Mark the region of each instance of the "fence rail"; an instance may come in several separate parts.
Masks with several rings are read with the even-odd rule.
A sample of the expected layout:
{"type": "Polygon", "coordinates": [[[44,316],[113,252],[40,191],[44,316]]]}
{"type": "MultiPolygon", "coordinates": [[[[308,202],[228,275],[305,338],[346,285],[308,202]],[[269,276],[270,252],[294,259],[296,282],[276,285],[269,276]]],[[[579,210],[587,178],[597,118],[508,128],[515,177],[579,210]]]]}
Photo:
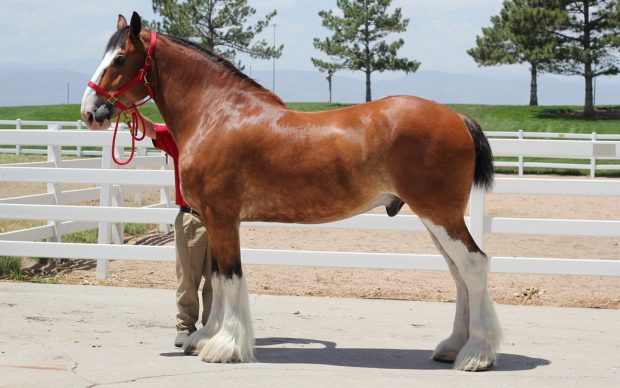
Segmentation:
{"type": "MultiPolygon", "coordinates": [[[[90,258],[98,260],[97,277],[107,277],[107,260],[174,260],[174,249],[170,247],[157,247],[122,245],[122,224],[128,222],[170,225],[177,211],[170,207],[170,190],[174,180],[171,167],[162,156],[140,156],[134,166],[156,166],[162,170],[115,169],[111,160],[111,131],[58,131],[53,124],[50,130],[4,130],[0,144],[47,146],[48,161],[41,163],[23,163],[16,165],[0,165],[0,182],[31,182],[48,184],[48,193],[0,199],[0,219],[46,220],[49,225],[0,234],[0,255],[39,256],[58,258],[90,258]],[[61,146],[94,146],[103,148],[103,157],[98,159],[62,160],[61,146]],[[160,203],[150,207],[124,207],[124,196],[147,190],[160,190],[160,203]],[[62,243],[62,235],[71,231],[90,229],[98,228],[98,244],[62,243]],[[94,184],[98,187],[61,191],[61,185],[67,183],[78,184],[94,184]],[[81,201],[99,199],[99,206],[75,206],[81,201]],[[48,238],[51,242],[38,242],[48,238]]],[[[577,236],[620,237],[620,221],[576,220],[490,217],[485,215],[484,205],[485,193],[473,190],[470,205],[470,216],[465,218],[477,243],[483,247],[485,233],[577,236]]],[[[241,249],[245,263],[378,268],[447,269],[439,255],[241,249]]],[[[599,195],[620,197],[620,179],[563,179],[497,178],[493,193],[516,194],[595,196],[599,195]]],[[[492,257],[491,271],[503,272],[545,273],[620,276],[620,260],[567,259],[492,257]]],[[[490,139],[494,153],[501,155],[532,155],[538,153],[576,157],[601,156],[619,158],[620,142],[608,141],[603,149],[598,142],[578,140],[568,142],[531,139],[502,139],[490,139]]],[[[251,222],[242,225],[256,227],[289,227],[421,231],[426,230],[417,216],[401,215],[393,219],[379,214],[363,214],[343,221],[317,225],[278,224],[251,222]]],[[[129,133],[119,133],[116,152],[122,153],[124,147],[131,144],[129,133]]]]}
{"type": "MultiPolygon", "coordinates": [[[[594,132],[590,134],[562,133],[515,131],[516,132],[498,131],[486,131],[487,136],[491,138],[491,142],[508,138],[523,140],[527,139],[582,140],[589,140],[599,144],[592,154],[587,152],[578,158],[589,159],[588,164],[577,160],[559,162],[547,161],[534,161],[524,160],[528,156],[526,147],[518,147],[524,152],[517,154],[503,155],[498,152],[495,156],[508,156],[517,157],[516,161],[495,160],[495,166],[515,168],[519,175],[524,175],[526,168],[560,169],[569,170],[590,170],[590,177],[595,177],[598,171],[620,171],[620,164],[616,163],[604,164],[596,161],[610,159],[607,155],[612,147],[617,147],[608,142],[615,141],[620,141],[620,134],[598,134],[594,132]]],[[[81,130],[87,127],[81,120],[73,121],[37,121],[16,119],[18,120],[0,120],[0,125],[18,130],[25,129],[39,129],[53,127],[60,129],[68,129],[81,130]]],[[[47,150],[40,148],[23,148],[26,146],[41,145],[42,141],[36,142],[29,141],[24,138],[25,143],[11,145],[11,147],[0,147],[0,153],[31,154],[47,154],[47,150]]],[[[61,155],[71,155],[80,157],[87,156],[102,157],[102,149],[83,149],[83,145],[79,144],[74,149],[62,148],[61,155]]],[[[555,155],[544,155],[534,152],[532,156],[548,158],[555,155]]],[[[53,137],[54,141],[63,143],[62,137],[53,137]]],[[[153,149],[144,149],[143,155],[152,153],[153,149]]],[[[120,131],[126,130],[126,126],[121,122],[120,131]]],[[[36,136],[36,132],[32,132],[32,137],[36,136]]],[[[51,145],[51,142],[44,145],[51,145]]],[[[612,160],[618,157],[611,157],[612,160]]]]}

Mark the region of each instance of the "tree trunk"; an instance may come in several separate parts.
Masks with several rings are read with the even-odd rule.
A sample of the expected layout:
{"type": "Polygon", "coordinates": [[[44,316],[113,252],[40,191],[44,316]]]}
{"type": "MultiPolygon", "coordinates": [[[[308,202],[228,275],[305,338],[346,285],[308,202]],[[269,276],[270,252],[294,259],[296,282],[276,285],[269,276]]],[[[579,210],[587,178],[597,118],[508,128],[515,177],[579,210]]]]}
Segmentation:
{"type": "MultiPolygon", "coordinates": [[[[590,71],[586,70],[585,81],[585,95],[584,116],[590,118],[595,117],[595,112],[593,92],[593,78],[590,71]]],[[[586,64],[586,68],[591,67],[586,64]]]]}
{"type": "Polygon", "coordinates": [[[583,40],[585,57],[584,60],[585,95],[584,116],[588,118],[593,118],[595,114],[593,92],[593,79],[594,77],[592,69],[592,60],[590,52],[591,45],[590,16],[589,4],[586,0],[583,5],[584,23],[584,38],[583,40]]]}
{"type": "Polygon", "coordinates": [[[332,104],[332,76],[330,73],[327,78],[328,79],[329,91],[329,104],[332,104]]]}
{"type": "Polygon", "coordinates": [[[368,11],[368,2],[364,1],[365,12],[364,33],[365,55],[365,63],[366,85],[366,102],[372,101],[371,90],[371,76],[372,70],[371,68],[372,64],[372,60],[370,50],[369,19],[368,11]]]}
{"type": "Polygon", "coordinates": [[[530,94],[530,100],[529,105],[532,106],[538,106],[537,91],[537,64],[535,63],[531,63],[531,73],[530,94]]]}
{"type": "Polygon", "coordinates": [[[366,71],[366,102],[368,102],[372,101],[371,90],[371,73],[370,71],[366,71]]]}

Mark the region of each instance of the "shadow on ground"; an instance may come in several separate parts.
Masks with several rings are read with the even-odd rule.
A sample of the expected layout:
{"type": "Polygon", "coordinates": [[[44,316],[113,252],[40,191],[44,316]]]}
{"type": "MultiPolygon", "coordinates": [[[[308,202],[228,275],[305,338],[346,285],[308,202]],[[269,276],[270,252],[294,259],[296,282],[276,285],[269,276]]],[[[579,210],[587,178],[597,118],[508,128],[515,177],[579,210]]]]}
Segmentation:
{"type": "Polygon", "coordinates": [[[543,119],[551,119],[558,120],[556,119],[573,120],[581,120],[590,121],[594,119],[599,120],[615,120],[620,119],[620,106],[612,106],[608,107],[597,107],[595,117],[592,118],[583,116],[583,110],[563,107],[556,107],[544,108],[534,115],[538,118],[543,119]]]}
{"type": "MultiPolygon", "coordinates": [[[[310,339],[288,338],[261,338],[256,340],[256,349],[255,353],[258,361],[265,363],[296,363],[369,368],[392,369],[420,369],[424,370],[451,369],[453,364],[436,362],[431,359],[432,350],[406,349],[339,348],[335,342],[310,339]],[[287,345],[296,347],[282,347],[287,345]]],[[[493,369],[499,371],[516,371],[533,369],[539,366],[549,365],[551,361],[513,354],[500,353],[498,357],[499,365],[493,369]]]]}
{"type": "MultiPolygon", "coordinates": [[[[256,340],[255,356],[258,362],[276,364],[312,364],[351,367],[386,369],[435,370],[446,369],[452,369],[452,364],[436,362],[431,359],[432,350],[406,349],[339,348],[335,342],[311,339],[289,338],[275,338],[260,338],[256,340]]],[[[492,369],[496,371],[520,371],[533,369],[551,364],[549,360],[513,354],[500,353],[498,357],[499,365],[492,369]]],[[[171,357],[184,356],[183,351],[159,354],[165,357],[171,357]]]]}

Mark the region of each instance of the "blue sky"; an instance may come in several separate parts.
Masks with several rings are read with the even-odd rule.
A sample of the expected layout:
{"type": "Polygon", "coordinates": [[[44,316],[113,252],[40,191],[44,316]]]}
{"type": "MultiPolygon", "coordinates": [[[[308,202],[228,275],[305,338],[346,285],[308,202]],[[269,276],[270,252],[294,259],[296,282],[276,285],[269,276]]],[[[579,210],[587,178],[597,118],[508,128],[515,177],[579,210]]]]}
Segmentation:
{"type": "MultiPolygon", "coordinates": [[[[124,14],[128,19],[135,9],[145,18],[152,20],[158,17],[153,13],[151,0],[0,0],[0,69],[10,64],[23,64],[40,69],[53,67],[74,70],[91,75],[99,64],[106,43],[115,29],[118,13],[124,14]]],[[[420,70],[472,75],[481,75],[491,83],[494,77],[520,79],[523,86],[523,95],[529,93],[529,65],[517,65],[480,68],[465,52],[474,45],[476,36],[481,34],[481,28],[490,25],[490,17],[499,13],[502,0],[394,0],[391,6],[402,8],[404,17],[410,19],[408,30],[400,35],[407,42],[398,54],[421,62],[420,70]]],[[[276,8],[278,14],[274,19],[276,25],[276,44],[285,44],[283,55],[276,62],[276,71],[285,69],[315,71],[310,60],[311,56],[322,56],[312,45],[313,37],[324,37],[330,34],[322,25],[318,12],[324,9],[336,8],[336,0],[248,0],[261,16],[276,8]]],[[[552,79],[573,84],[574,101],[578,103],[583,97],[583,78],[575,76],[543,75],[539,80],[552,79]]],[[[240,54],[246,73],[256,77],[260,71],[272,71],[272,61],[252,59],[240,54]]],[[[597,87],[611,95],[617,88],[619,77],[597,77],[597,87]]],[[[373,73],[373,81],[401,79],[403,72],[373,73]]],[[[268,27],[261,36],[271,43],[273,38],[273,27],[268,27]]],[[[363,72],[340,73],[362,79],[363,72]]],[[[552,97],[541,103],[553,103],[557,100],[552,97]]]]}
{"type": "MultiPolygon", "coordinates": [[[[57,1],[35,0],[0,0],[0,11],[3,21],[0,25],[0,63],[36,64],[41,63],[63,63],[77,60],[95,64],[101,57],[104,46],[114,29],[117,15],[122,12],[128,18],[135,9],[145,18],[152,19],[156,17],[153,13],[150,0],[101,0],[95,1],[73,0],[57,1]]],[[[490,16],[496,14],[501,7],[501,0],[394,0],[393,6],[402,7],[404,16],[410,19],[409,30],[401,35],[407,41],[400,54],[422,62],[421,69],[461,73],[481,70],[464,51],[473,46],[476,34],[480,34],[481,27],[488,25],[490,16]]],[[[275,8],[278,12],[276,19],[276,43],[285,45],[284,55],[276,63],[278,69],[313,70],[309,57],[320,55],[312,45],[312,38],[326,36],[329,32],[323,28],[317,12],[322,9],[335,8],[335,0],[250,0],[250,4],[257,9],[259,16],[275,8]]],[[[248,70],[271,70],[271,62],[240,57],[248,70]]],[[[527,73],[527,66],[509,66],[490,71],[527,73]]],[[[270,43],[273,38],[273,27],[262,34],[270,43]]],[[[401,75],[385,73],[376,78],[394,78],[401,75]]]]}

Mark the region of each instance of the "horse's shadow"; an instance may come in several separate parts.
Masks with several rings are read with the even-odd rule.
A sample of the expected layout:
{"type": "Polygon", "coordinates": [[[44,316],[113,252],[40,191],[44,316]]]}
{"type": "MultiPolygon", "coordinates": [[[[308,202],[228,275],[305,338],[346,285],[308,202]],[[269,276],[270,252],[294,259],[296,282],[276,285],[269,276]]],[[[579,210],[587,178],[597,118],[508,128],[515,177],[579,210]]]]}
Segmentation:
{"type": "MultiPolygon", "coordinates": [[[[302,364],[316,364],[336,366],[389,369],[407,369],[426,370],[451,369],[453,364],[436,362],[431,359],[432,350],[406,349],[380,349],[358,348],[338,348],[335,342],[309,339],[289,338],[260,338],[256,340],[255,355],[258,361],[263,363],[302,364]],[[292,345],[296,347],[286,347],[292,345]]],[[[535,358],[514,354],[499,353],[498,358],[498,365],[492,369],[498,371],[516,371],[533,369],[539,366],[550,365],[550,360],[535,358]]]]}

